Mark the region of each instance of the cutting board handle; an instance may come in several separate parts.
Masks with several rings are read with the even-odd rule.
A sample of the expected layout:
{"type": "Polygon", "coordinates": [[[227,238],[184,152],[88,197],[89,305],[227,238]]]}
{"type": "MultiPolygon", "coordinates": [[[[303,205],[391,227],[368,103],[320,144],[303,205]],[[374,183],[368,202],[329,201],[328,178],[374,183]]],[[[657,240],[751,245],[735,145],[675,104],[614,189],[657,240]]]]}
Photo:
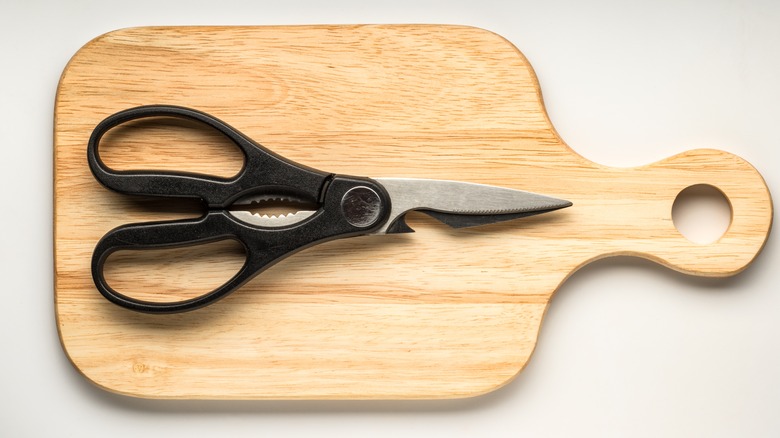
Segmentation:
{"type": "Polygon", "coordinates": [[[598,258],[614,255],[632,255],[650,259],[676,270],[689,274],[712,277],[733,275],[745,269],[761,250],[770,232],[773,214],[771,196],[764,180],[754,167],[738,156],[720,150],[699,149],[688,151],[644,167],[625,169],[599,169],[608,179],[604,185],[612,192],[604,196],[606,202],[615,202],[607,209],[602,209],[600,213],[608,216],[602,220],[602,226],[610,227],[612,233],[624,234],[623,239],[613,234],[604,243],[603,253],[598,258]],[[703,244],[690,241],[676,228],[671,215],[674,203],[681,191],[696,185],[709,185],[720,191],[728,201],[731,211],[730,225],[723,235],[713,243],[703,244]]]}

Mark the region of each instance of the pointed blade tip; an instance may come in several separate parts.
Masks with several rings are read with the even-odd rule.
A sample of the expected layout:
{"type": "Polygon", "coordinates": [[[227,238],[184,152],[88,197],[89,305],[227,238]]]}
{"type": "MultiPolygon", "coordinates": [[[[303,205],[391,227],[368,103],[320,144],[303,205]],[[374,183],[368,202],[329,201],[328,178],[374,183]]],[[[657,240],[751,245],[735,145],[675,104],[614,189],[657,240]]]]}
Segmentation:
{"type": "Polygon", "coordinates": [[[559,199],[557,200],[558,202],[557,203],[550,211],[566,208],[573,206],[573,202],[567,200],[559,199]]]}

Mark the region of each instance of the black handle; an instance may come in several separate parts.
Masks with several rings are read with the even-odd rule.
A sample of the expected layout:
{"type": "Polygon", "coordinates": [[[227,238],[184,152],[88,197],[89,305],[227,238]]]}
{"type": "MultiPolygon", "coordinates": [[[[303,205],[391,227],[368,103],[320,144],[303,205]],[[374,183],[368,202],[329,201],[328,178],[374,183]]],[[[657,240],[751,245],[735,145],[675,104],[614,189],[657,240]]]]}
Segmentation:
{"type": "Polygon", "coordinates": [[[309,202],[318,202],[322,187],[331,175],[285,159],[258,144],[227,124],[208,114],[189,108],[165,105],[150,105],[128,109],[110,116],[97,125],[88,141],[87,154],[89,166],[96,179],[108,189],[127,194],[158,196],[199,198],[211,208],[225,208],[241,196],[254,191],[288,194],[309,202]],[[133,120],[156,117],[172,117],[200,122],[218,131],[239,147],[245,157],[243,169],[234,177],[229,179],[184,172],[167,172],[147,170],[117,171],[106,166],[100,157],[98,147],[101,139],[110,129],[133,120]]]}
{"type": "Polygon", "coordinates": [[[226,210],[210,210],[202,217],[197,219],[133,224],[118,227],[106,234],[98,243],[93,254],[91,268],[95,285],[102,295],[110,301],[125,308],[146,313],[173,313],[193,310],[210,304],[224,297],[279,261],[307,247],[330,240],[366,234],[377,229],[386,221],[391,209],[389,196],[382,186],[370,179],[335,175],[326,188],[322,206],[315,214],[301,222],[285,227],[275,228],[254,226],[238,220],[226,210]],[[154,302],[139,300],[118,292],[108,285],[103,272],[105,262],[113,252],[125,249],[154,249],[203,244],[230,238],[238,241],[245,247],[246,261],[239,271],[223,285],[199,297],[175,302],[154,302]],[[360,209],[365,199],[361,195],[367,190],[376,195],[375,203],[376,211],[368,215],[360,214],[358,220],[348,213],[351,209],[360,209]],[[361,205],[354,207],[353,200],[361,205]]]}
{"type": "Polygon", "coordinates": [[[138,250],[170,248],[203,244],[226,239],[233,239],[238,241],[247,249],[247,245],[223,211],[211,211],[201,218],[190,220],[182,220],[133,224],[121,226],[110,231],[99,241],[93,253],[91,268],[94,282],[97,288],[104,297],[113,303],[132,310],[149,313],[173,313],[196,309],[221,298],[251,279],[255,272],[251,270],[250,255],[247,250],[247,256],[244,264],[238,272],[223,285],[204,295],[186,300],[174,302],[153,302],[136,299],[118,292],[108,284],[104,275],[104,265],[110,254],[120,250],[138,250]]]}

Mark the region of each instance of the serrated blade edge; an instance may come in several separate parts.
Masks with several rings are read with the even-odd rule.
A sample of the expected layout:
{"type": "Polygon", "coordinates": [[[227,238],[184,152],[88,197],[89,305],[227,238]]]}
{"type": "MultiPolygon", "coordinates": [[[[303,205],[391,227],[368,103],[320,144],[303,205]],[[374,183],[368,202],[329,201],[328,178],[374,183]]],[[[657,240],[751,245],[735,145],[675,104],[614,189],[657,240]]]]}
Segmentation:
{"type": "MultiPolygon", "coordinates": [[[[507,188],[467,182],[444,180],[409,178],[373,178],[385,188],[390,196],[392,205],[389,220],[374,234],[385,234],[393,224],[409,211],[424,210],[460,215],[488,216],[493,217],[504,215],[516,217],[552,211],[573,205],[569,201],[525,191],[507,188]]],[[[474,225],[478,225],[481,221],[473,221],[474,225]]],[[[496,219],[485,223],[497,222],[496,219]]]]}

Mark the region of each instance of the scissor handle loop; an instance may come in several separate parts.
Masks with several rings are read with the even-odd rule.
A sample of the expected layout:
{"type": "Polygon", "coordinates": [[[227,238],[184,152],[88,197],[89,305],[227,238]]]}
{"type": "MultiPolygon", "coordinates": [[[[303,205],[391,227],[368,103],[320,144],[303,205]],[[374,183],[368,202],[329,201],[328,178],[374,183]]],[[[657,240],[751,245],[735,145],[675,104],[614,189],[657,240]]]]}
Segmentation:
{"type": "Polygon", "coordinates": [[[147,105],[123,110],[108,117],[97,125],[91,135],[87,147],[87,157],[89,166],[96,179],[107,188],[124,194],[201,199],[209,208],[226,208],[238,198],[252,191],[275,191],[291,195],[303,200],[317,202],[324,183],[330,175],[288,160],[272,152],[221,120],[200,111],[185,107],[166,105],[147,105]],[[199,122],[221,133],[239,148],[244,156],[244,165],[237,175],[231,178],[224,178],[187,172],[179,172],[148,170],[132,170],[120,171],[109,168],[100,158],[99,143],[108,130],[134,120],[157,117],[171,117],[199,122]]]}
{"type": "Polygon", "coordinates": [[[121,226],[110,231],[99,241],[94,250],[91,265],[93,280],[98,290],[106,299],[115,304],[138,312],[163,314],[183,312],[203,307],[224,297],[251,279],[258,271],[256,254],[249,249],[244,233],[238,231],[225,211],[214,210],[197,219],[133,224],[121,226]],[[228,280],[222,285],[207,293],[193,298],[180,301],[168,302],[146,301],[126,295],[109,286],[104,274],[104,266],[109,256],[118,250],[143,250],[171,248],[204,244],[227,239],[236,240],[244,247],[246,258],[242,267],[228,280]]]}

